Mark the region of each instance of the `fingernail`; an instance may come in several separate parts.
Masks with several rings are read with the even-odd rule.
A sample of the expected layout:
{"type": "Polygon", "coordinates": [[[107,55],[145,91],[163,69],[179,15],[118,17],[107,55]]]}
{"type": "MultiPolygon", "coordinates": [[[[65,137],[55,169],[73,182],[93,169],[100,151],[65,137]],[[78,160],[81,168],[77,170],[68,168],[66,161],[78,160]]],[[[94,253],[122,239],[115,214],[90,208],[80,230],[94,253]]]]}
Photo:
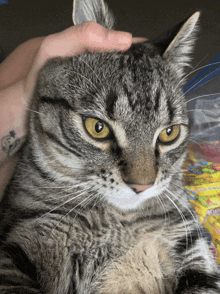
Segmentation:
{"type": "Polygon", "coordinates": [[[125,45],[130,46],[132,42],[132,35],[130,33],[126,32],[114,31],[110,31],[108,35],[109,41],[114,42],[116,44],[125,45]]]}

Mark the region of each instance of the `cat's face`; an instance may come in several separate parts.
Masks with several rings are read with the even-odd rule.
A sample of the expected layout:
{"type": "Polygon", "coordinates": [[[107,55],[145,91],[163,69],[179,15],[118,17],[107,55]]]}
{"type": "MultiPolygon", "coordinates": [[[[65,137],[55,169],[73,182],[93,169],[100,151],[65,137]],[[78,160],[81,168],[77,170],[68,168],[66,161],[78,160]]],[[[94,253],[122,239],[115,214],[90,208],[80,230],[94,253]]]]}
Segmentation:
{"type": "MultiPolygon", "coordinates": [[[[184,67],[189,60],[189,53],[192,49],[194,29],[200,13],[197,13],[168,32],[167,38],[157,39],[153,42],[133,45],[127,52],[122,53],[88,54],[65,59],[56,59],[49,61],[40,74],[33,106],[35,110],[31,115],[31,142],[34,152],[35,160],[48,178],[56,183],[64,182],[77,189],[78,193],[74,201],[80,204],[94,202],[105,201],[124,211],[141,207],[147,200],[163,194],[171,183],[181,187],[181,167],[185,153],[188,135],[188,121],[186,105],[181,89],[184,67]],[[176,182],[173,178],[180,174],[176,182]]],[[[73,18],[76,24],[88,20],[96,21],[108,28],[112,28],[113,19],[106,6],[102,0],[76,0],[74,5],[73,18]]]]}
{"type": "MultiPolygon", "coordinates": [[[[106,200],[117,207],[124,210],[136,208],[142,204],[145,200],[162,193],[169,185],[174,175],[179,172],[184,158],[188,134],[188,122],[186,105],[179,86],[177,86],[179,80],[167,62],[161,58],[149,44],[141,44],[132,46],[129,52],[97,55],[89,54],[71,59],[51,61],[43,70],[40,78],[38,87],[39,103],[36,110],[43,115],[39,115],[41,128],[38,149],[42,148],[41,159],[46,168],[57,181],[79,182],[85,185],[90,194],[106,200]]],[[[40,124],[36,118],[35,125],[40,124]]]]}

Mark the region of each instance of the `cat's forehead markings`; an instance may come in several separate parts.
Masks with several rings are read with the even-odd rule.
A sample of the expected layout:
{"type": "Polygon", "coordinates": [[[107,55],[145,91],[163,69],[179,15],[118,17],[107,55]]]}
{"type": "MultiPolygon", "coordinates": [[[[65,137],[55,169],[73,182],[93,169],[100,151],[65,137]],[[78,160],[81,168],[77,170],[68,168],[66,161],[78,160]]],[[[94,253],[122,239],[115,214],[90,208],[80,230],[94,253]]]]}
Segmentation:
{"type": "Polygon", "coordinates": [[[115,104],[114,111],[114,113],[115,117],[119,118],[119,120],[122,116],[123,118],[128,116],[133,113],[132,107],[129,102],[129,96],[123,93],[121,96],[119,93],[118,99],[115,104]]]}

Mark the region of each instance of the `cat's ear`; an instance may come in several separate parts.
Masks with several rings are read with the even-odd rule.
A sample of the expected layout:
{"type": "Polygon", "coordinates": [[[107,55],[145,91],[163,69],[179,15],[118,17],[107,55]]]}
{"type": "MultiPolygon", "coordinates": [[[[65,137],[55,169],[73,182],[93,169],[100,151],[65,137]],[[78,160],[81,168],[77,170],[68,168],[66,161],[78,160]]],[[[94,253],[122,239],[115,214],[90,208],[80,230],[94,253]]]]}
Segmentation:
{"type": "Polygon", "coordinates": [[[198,20],[201,12],[196,12],[190,17],[186,20],[183,21],[170,30],[163,36],[159,37],[153,41],[154,45],[158,48],[160,52],[170,63],[174,65],[178,75],[181,77],[183,75],[185,66],[188,66],[191,59],[189,54],[192,52],[195,41],[195,36],[198,29],[198,20]]]}
{"type": "Polygon", "coordinates": [[[80,24],[87,21],[94,21],[106,28],[111,29],[113,29],[114,23],[114,18],[107,5],[103,0],[74,0],[73,3],[73,10],[72,17],[74,25],[80,24]]]}

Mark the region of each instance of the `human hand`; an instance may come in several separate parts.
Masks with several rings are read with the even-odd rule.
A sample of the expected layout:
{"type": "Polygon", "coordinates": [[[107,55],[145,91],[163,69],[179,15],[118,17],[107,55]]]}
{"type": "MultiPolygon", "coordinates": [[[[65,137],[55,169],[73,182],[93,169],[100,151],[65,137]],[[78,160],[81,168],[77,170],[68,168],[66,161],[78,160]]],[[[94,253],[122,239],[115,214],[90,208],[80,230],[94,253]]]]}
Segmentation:
{"type": "Polygon", "coordinates": [[[59,33],[30,40],[19,46],[0,66],[0,101],[1,105],[0,112],[0,139],[2,144],[6,136],[10,143],[5,146],[1,146],[0,155],[0,199],[7,182],[11,175],[13,168],[16,163],[15,157],[13,155],[19,148],[26,134],[26,128],[28,108],[35,86],[39,70],[45,63],[48,59],[58,56],[64,57],[82,54],[86,52],[96,52],[100,53],[114,50],[125,51],[130,47],[132,43],[145,41],[147,39],[141,38],[132,38],[131,34],[126,32],[122,32],[106,29],[94,22],[87,22],[69,28],[59,33]],[[21,142],[14,147],[13,145],[16,142],[21,142]],[[9,137],[13,132],[13,138],[9,137]]]}
{"type": "Polygon", "coordinates": [[[132,42],[132,37],[131,33],[115,31],[104,28],[100,25],[94,22],[86,22],[79,25],[73,26],[59,33],[47,36],[42,42],[32,67],[29,72],[24,82],[24,89],[26,97],[30,97],[33,91],[37,76],[39,70],[48,59],[58,56],[62,56],[64,57],[82,54],[86,52],[96,52],[100,53],[114,50],[125,51],[131,46],[132,42]]]}

